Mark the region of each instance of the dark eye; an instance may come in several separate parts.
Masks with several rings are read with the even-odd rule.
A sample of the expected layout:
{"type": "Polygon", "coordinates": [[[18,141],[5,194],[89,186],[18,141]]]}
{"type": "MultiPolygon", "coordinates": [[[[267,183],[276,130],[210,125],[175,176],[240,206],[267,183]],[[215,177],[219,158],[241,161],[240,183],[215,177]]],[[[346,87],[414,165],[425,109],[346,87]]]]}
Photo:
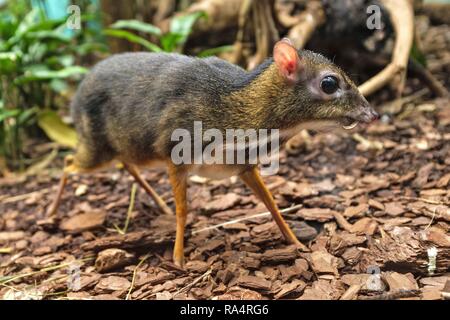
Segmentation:
{"type": "Polygon", "coordinates": [[[333,76],[327,76],[323,78],[320,85],[322,90],[327,94],[331,94],[335,93],[338,89],[339,87],[337,78],[333,76]]]}

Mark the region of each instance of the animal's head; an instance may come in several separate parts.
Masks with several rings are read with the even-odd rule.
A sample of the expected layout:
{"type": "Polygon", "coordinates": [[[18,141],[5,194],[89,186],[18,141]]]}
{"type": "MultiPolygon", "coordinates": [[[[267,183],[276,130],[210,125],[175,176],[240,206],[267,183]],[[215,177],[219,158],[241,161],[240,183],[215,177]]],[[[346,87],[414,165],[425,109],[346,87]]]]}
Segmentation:
{"type": "Polygon", "coordinates": [[[274,48],[273,58],[278,72],[281,76],[289,93],[285,96],[289,99],[291,111],[294,122],[322,122],[337,124],[346,129],[353,129],[359,123],[370,123],[379,117],[377,113],[359,91],[357,87],[341,69],[321,55],[310,51],[296,49],[289,40],[285,38],[277,43],[274,48]]]}

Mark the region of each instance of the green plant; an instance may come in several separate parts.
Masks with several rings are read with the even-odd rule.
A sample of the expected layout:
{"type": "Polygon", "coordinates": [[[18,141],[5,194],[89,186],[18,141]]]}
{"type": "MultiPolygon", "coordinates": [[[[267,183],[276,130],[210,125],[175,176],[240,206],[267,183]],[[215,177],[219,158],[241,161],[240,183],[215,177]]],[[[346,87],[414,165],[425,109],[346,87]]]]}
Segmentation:
{"type": "Polygon", "coordinates": [[[0,13],[0,157],[4,158],[11,169],[24,169],[24,160],[23,139],[26,134],[39,132],[38,125],[48,134],[52,127],[45,124],[48,118],[55,123],[56,112],[58,103],[66,103],[62,97],[69,90],[70,81],[78,80],[88,70],[76,64],[77,57],[98,49],[92,42],[86,40],[87,34],[81,30],[67,30],[65,19],[52,20],[47,18],[44,12],[40,9],[30,9],[26,15],[22,17],[19,12],[24,11],[11,10],[6,9],[0,13]],[[78,45],[82,38],[84,45],[78,45]]]}
{"type": "MultiPolygon", "coordinates": [[[[190,14],[176,16],[171,20],[169,32],[164,33],[156,26],[136,20],[119,20],[111,25],[109,29],[104,30],[104,35],[125,39],[131,42],[136,43],[142,46],[146,49],[152,52],[183,52],[184,46],[193,30],[193,27],[196,21],[202,18],[208,18],[204,12],[195,12],[190,14]],[[143,34],[147,34],[159,40],[159,45],[153,43],[142,37],[124,29],[132,30],[143,34]]],[[[202,57],[216,54],[230,50],[232,46],[224,46],[221,47],[205,50],[198,55],[202,57]]]]}

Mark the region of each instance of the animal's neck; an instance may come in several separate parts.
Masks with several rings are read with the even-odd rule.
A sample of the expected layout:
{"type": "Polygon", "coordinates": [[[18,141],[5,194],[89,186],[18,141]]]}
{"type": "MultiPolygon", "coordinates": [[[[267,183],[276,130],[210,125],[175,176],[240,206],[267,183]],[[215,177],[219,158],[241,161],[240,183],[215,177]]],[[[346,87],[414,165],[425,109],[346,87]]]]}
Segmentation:
{"type": "Polygon", "coordinates": [[[226,102],[230,109],[233,109],[236,116],[236,122],[243,126],[250,128],[279,128],[284,114],[283,109],[289,99],[290,93],[293,88],[288,86],[278,71],[277,67],[273,62],[266,65],[262,65],[248,73],[248,78],[244,79],[244,83],[238,84],[235,89],[226,98],[226,102]]]}

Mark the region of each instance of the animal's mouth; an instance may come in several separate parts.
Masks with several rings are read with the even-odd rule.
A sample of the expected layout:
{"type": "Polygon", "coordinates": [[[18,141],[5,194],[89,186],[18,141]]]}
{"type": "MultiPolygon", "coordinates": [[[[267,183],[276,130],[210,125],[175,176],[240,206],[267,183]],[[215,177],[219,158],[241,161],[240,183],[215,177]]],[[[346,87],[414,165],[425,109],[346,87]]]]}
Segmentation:
{"type": "Polygon", "coordinates": [[[359,121],[353,118],[349,117],[343,117],[341,121],[342,128],[346,130],[351,130],[357,127],[359,123],[359,121]]]}
{"type": "Polygon", "coordinates": [[[371,108],[365,108],[361,111],[354,114],[356,115],[347,115],[342,117],[340,123],[343,129],[347,130],[351,130],[357,127],[359,123],[362,123],[369,124],[378,119],[379,115],[376,111],[371,108]]]}

